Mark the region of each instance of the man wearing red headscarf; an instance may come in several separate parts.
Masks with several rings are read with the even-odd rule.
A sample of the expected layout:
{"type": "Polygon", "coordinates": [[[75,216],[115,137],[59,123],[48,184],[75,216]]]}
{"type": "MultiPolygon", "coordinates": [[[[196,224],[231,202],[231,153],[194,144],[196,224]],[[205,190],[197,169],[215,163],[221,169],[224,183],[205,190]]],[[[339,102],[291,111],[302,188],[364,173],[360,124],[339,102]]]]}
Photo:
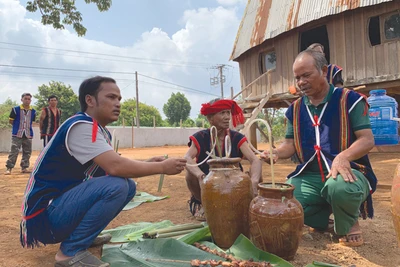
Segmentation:
{"type": "MultiPolygon", "coordinates": [[[[231,117],[234,127],[245,122],[242,110],[234,100],[217,100],[219,99],[203,104],[200,113],[207,117],[211,127],[215,126],[217,130],[217,134],[215,151],[215,155],[219,157],[225,157],[225,139],[226,135],[230,135],[231,145],[231,151],[230,158],[236,157],[245,158],[251,163],[250,172],[253,188],[253,193],[256,194],[258,183],[262,181],[261,171],[262,171],[261,161],[255,155],[249,147],[246,137],[240,133],[229,129],[231,117]]],[[[201,205],[201,191],[200,184],[204,178],[209,172],[209,165],[205,163],[199,166],[186,166],[186,179],[187,185],[192,195],[191,199],[189,202],[191,214],[198,220],[205,220],[204,211],[201,205]]],[[[216,138],[211,136],[210,129],[206,129],[198,132],[191,136],[188,144],[189,148],[185,156],[186,159],[189,164],[200,163],[208,156],[206,152],[211,152],[211,138],[216,138]]]]}

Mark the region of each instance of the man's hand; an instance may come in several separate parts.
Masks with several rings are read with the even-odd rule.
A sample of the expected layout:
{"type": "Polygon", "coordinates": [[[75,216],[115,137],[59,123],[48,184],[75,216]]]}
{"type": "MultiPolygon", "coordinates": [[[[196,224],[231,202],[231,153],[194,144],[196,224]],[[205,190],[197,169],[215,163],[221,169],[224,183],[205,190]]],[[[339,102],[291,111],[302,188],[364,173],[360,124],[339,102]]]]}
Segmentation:
{"type": "Polygon", "coordinates": [[[153,157],[145,161],[150,162],[161,162],[165,160],[166,158],[167,160],[167,156],[166,155],[162,156],[159,156],[153,157]]]}
{"type": "Polygon", "coordinates": [[[352,183],[356,181],[358,179],[357,178],[353,173],[350,165],[350,161],[345,157],[340,154],[338,154],[333,161],[332,165],[331,170],[327,176],[327,179],[331,177],[336,180],[338,174],[342,175],[344,181],[352,183]]]}
{"type": "Polygon", "coordinates": [[[260,157],[262,159],[269,164],[271,164],[271,158],[273,159],[273,163],[276,163],[279,158],[278,151],[275,149],[272,150],[272,155],[270,154],[270,150],[264,150],[260,157]]]}
{"type": "Polygon", "coordinates": [[[180,158],[169,158],[171,159],[166,159],[162,161],[163,167],[163,171],[162,173],[170,175],[173,175],[181,173],[184,169],[186,165],[186,159],[180,158]]]}

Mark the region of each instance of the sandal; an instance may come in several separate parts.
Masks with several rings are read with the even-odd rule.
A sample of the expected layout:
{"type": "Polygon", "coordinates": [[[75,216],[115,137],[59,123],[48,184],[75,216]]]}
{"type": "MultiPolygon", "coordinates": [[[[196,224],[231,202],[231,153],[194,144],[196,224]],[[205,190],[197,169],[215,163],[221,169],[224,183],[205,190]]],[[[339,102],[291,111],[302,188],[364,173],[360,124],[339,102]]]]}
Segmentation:
{"type": "Polygon", "coordinates": [[[359,230],[347,234],[339,239],[339,244],[350,247],[357,247],[363,245],[364,241],[362,237],[362,232],[359,230]],[[351,241],[352,240],[354,241],[351,241]]]}
{"type": "Polygon", "coordinates": [[[201,221],[206,221],[206,219],[203,207],[200,204],[199,208],[200,207],[199,211],[198,209],[194,216],[196,220],[201,221]]]}
{"type": "Polygon", "coordinates": [[[188,201],[190,213],[194,216],[196,220],[201,221],[206,221],[204,210],[200,201],[198,200],[193,196],[190,197],[192,198],[188,201]]]}
{"type": "Polygon", "coordinates": [[[55,266],[56,267],[108,267],[111,265],[108,263],[106,263],[102,261],[86,250],[87,251],[81,251],[76,254],[73,258],[66,260],[60,261],[56,261],[55,266]]]}
{"type": "Polygon", "coordinates": [[[317,232],[321,233],[325,233],[325,232],[334,234],[335,233],[334,230],[334,221],[333,219],[329,219],[327,228],[323,230],[311,227],[309,228],[309,232],[313,233],[317,232]]]}

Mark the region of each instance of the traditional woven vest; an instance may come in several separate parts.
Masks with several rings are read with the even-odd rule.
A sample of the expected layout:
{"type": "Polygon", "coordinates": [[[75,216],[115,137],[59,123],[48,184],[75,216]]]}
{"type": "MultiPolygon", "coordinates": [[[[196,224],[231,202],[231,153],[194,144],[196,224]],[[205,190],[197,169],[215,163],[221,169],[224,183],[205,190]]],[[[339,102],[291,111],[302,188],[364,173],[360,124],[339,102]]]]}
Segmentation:
{"type": "Polygon", "coordinates": [[[20,241],[23,246],[32,247],[39,244],[39,242],[46,243],[42,240],[51,240],[52,237],[45,211],[50,201],[56,198],[68,190],[93,177],[98,177],[106,175],[105,171],[98,166],[92,160],[83,165],[70,154],[66,143],[69,131],[74,124],[81,123],[88,123],[93,125],[92,136],[92,142],[96,142],[97,130],[100,129],[108,143],[111,144],[111,135],[108,130],[100,126],[95,120],[83,113],[79,113],[64,122],[49,143],[40,154],[36,161],[34,168],[27,185],[22,206],[22,216],[20,241]]]}
{"type": "Polygon", "coordinates": [[[58,109],[56,109],[56,114],[53,113],[50,107],[47,107],[42,109],[43,110],[41,111],[46,113],[46,117],[43,121],[41,132],[41,136],[53,136],[60,124],[61,111],[58,109]]]}
{"type": "Polygon", "coordinates": [[[35,118],[36,112],[35,110],[31,108],[25,111],[22,105],[21,106],[17,106],[13,108],[16,115],[16,117],[13,122],[12,131],[12,136],[15,136],[19,138],[22,138],[24,133],[25,133],[26,137],[31,139],[33,136],[32,122],[33,122],[35,118]]]}
{"type": "MultiPolygon", "coordinates": [[[[198,132],[191,136],[188,145],[190,147],[192,142],[194,143],[197,149],[198,153],[196,157],[196,162],[199,163],[203,161],[208,155],[205,153],[211,151],[211,144],[210,129],[206,129],[198,132]]],[[[237,131],[229,130],[229,134],[231,139],[231,144],[232,144],[230,157],[238,157],[242,158],[243,156],[240,150],[240,146],[247,140],[245,136],[238,132],[237,131]]],[[[198,167],[206,174],[210,173],[209,172],[209,164],[205,163],[198,167]]],[[[215,150],[216,155],[223,157],[225,156],[225,150],[222,146],[222,155],[218,154],[219,152],[215,150]]]]}

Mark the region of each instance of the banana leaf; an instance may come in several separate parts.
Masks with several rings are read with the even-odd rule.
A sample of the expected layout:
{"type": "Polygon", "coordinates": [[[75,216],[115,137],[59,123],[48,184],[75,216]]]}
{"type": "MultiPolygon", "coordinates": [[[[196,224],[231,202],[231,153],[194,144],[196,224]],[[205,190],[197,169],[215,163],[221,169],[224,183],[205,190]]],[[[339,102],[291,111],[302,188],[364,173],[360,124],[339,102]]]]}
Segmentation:
{"type": "MultiPolygon", "coordinates": [[[[224,252],[228,253],[233,254],[234,257],[239,259],[246,260],[252,259],[255,261],[267,261],[280,267],[293,267],[293,265],[281,258],[275,255],[261,250],[256,247],[248,238],[243,235],[240,235],[229,249],[224,252]]],[[[223,251],[213,243],[205,241],[201,244],[204,244],[212,249],[217,249],[223,251]]]]}
{"type": "Polygon", "coordinates": [[[196,242],[205,241],[211,241],[211,234],[210,230],[208,226],[205,226],[205,227],[198,229],[177,239],[185,243],[190,245],[196,242]]]}
{"type": "Polygon", "coordinates": [[[164,199],[169,198],[169,196],[162,196],[160,197],[149,194],[145,192],[138,192],[133,199],[133,200],[128,203],[123,209],[124,210],[129,210],[134,208],[142,204],[143,203],[148,203],[164,199]]]}
{"type": "Polygon", "coordinates": [[[157,267],[187,267],[191,265],[188,263],[168,262],[162,261],[146,261],[146,259],[161,259],[168,260],[189,261],[193,259],[208,260],[214,259],[217,260],[225,260],[218,256],[208,253],[196,248],[195,247],[174,239],[169,238],[167,239],[152,239],[127,243],[120,245],[104,245],[103,248],[102,260],[109,263],[114,267],[142,266],[157,267]]]}
{"type": "Polygon", "coordinates": [[[142,240],[142,234],[149,231],[166,228],[175,225],[171,221],[167,220],[155,223],[143,222],[135,223],[118,227],[113,229],[105,230],[102,231],[102,234],[108,233],[112,235],[112,238],[110,242],[128,242],[133,241],[142,240]]]}
{"type": "MultiPolygon", "coordinates": [[[[205,260],[218,259],[224,260],[215,255],[203,251],[185,243],[179,240],[169,238],[167,239],[153,239],[142,241],[137,241],[115,246],[107,245],[103,246],[103,253],[102,260],[109,263],[114,267],[137,266],[147,266],[157,267],[159,266],[176,267],[191,266],[187,263],[171,262],[164,262],[146,261],[146,259],[157,259],[185,261],[189,261],[193,259],[205,260]]],[[[237,258],[247,260],[251,258],[255,261],[267,261],[280,267],[294,267],[290,263],[272,254],[257,249],[246,237],[241,235],[230,249],[225,252],[231,253],[237,258]]],[[[201,242],[213,249],[215,248],[221,250],[215,244],[208,242],[201,242]]]]}

